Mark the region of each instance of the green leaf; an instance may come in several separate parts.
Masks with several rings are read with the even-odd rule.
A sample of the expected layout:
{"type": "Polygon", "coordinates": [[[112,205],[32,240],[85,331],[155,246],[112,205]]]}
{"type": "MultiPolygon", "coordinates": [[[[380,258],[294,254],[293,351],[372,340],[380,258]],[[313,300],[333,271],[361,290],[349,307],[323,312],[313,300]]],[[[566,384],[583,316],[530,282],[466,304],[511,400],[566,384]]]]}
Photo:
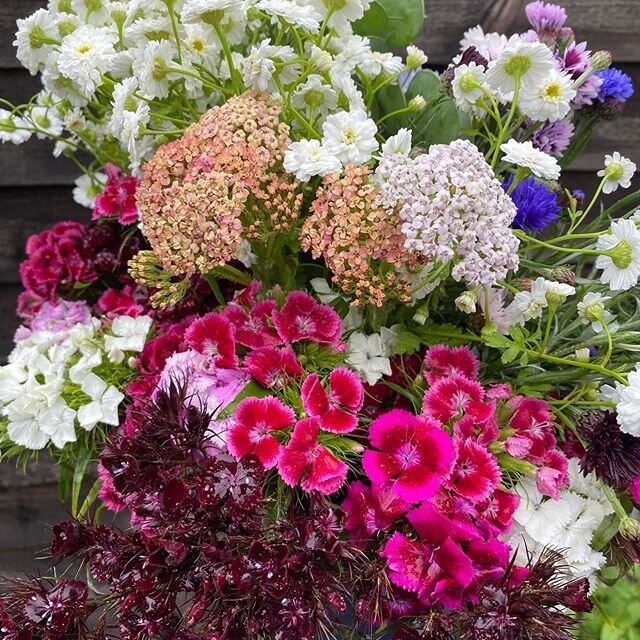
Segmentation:
{"type": "Polygon", "coordinates": [[[374,0],[365,14],[363,18],[353,24],[354,33],[364,36],[375,36],[383,39],[390,48],[404,47],[412,43],[422,32],[425,18],[424,0],[374,0]]]}
{"type": "MultiPolygon", "coordinates": [[[[406,99],[399,85],[390,85],[382,88],[376,95],[376,99],[380,110],[380,117],[385,114],[392,113],[400,110],[406,108],[406,99]]],[[[387,119],[383,124],[389,135],[395,135],[398,131],[401,128],[410,126],[409,118],[407,113],[402,113],[387,119]]]]}
{"type": "Polygon", "coordinates": [[[394,352],[397,355],[410,355],[418,351],[424,342],[419,335],[417,335],[408,329],[404,327],[398,331],[394,352]]]}
{"type": "Polygon", "coordinates": [[[507,349],[501,356],[501,360],[503,364],[508,364],[514,361],[518,356],[520,352],[519,348],[516,346],[512,346],[507,349]]]}
{"type": "Polygon", "coordinates": [[[71,514],[74,518],[78,515],[78,505],[82,484],[91,460],[91,451],[87,448],[83,448],[79,452],[75,468],[73,474],[71,514]]]}
{"type": "Polygon", "coordinates": [[[248,285],[251,281],[250,275],[239,270],[229,265],[223,265],[215,268],[208,274],[207,279],[212,275],[218,278],[222,278],[241,285],[248,285]]]}
{"type": "Polygon", "coordinates": [[[58,494],[60,502],[65,503],[69,497],[72,484],[73,472],[73,468],[65,464],[60,466],[60,474],[58,484],[58,494]]]}

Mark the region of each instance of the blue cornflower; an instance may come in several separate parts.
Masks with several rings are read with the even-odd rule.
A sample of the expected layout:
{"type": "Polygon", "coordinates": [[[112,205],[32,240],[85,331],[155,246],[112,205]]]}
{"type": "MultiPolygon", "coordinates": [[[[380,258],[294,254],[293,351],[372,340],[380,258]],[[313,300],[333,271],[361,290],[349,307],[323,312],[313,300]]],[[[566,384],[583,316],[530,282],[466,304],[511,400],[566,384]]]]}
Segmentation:
{"type": "MultiPolygon", "coordinates": [[[[520,182],[510,195],[517,209],[517,214],[512,224],[512,228],[527,230],[536,233],[540,232],[550,224],[557,220],[562,209],[558,202],[557,194],[549,190],[545,185],[531,177],[520,182]]],[[[503,183],[503,188],[508,191],[515,177],[511,176],[507,182],[503,183]]]]}
{"type": "Polygon", "coordinates": [[[600,102],[604,102],[608,99],[612,99],[620,101],[627,101],[634,93],[634,89],[632,79],[628,75],[616,68],[610,68],[595,74],[603,80],[602,84],[599,90],[598,99],[600,102]]]}

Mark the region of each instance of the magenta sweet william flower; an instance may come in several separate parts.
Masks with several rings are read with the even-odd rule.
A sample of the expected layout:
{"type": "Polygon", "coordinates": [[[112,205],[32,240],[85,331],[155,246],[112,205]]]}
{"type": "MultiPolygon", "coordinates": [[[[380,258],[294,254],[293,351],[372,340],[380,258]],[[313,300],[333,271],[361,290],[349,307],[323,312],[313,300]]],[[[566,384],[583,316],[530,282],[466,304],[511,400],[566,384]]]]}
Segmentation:
{"type": "Polygon", "coordinates": [[[640,476],[629,487],[631,495],[636,504],[640,504],[640,476]]]}
{"type": "Polygon", "coordinates": [[[459,420],[466,415],[471,417],[476,423],[481,424],[486,422],[493,418],[495,413],[495,404],[485,401],[485,393],[483,387],[477,382],[460,375],[452,375],[446,378],[440,378],[425,394],[423,401],[423,413],[427,416],[435,419],[445,424],[453,419],[459,420]]]}
{"type": "Polygon", "coordinates": [[[303,375],[303,370],[297,358],[295,353],[291,347],[280,348],[270,346],[257,349],[248,353],[244,359],[244,365],[249,374],[263,386],[269,388],[281,388],[285,381],[298,378],[303,375]]]}
{"type": "Polygon", "coordinates": [[[301,393],[303,407],[309,416],[318,418],[320,426],[323,430],[335,433],[347,433],[353,431],[358,425],[357,412],[363,407],[364,395],[363,386],[358,376],[353,372],[344,368],[339,368],[332,371],[329,377],[329,392],[326,391],[316,373],[309,375],[302,384],[301,393]]]}
{"type": "Polygon", "coordinates": [[[449,488],[471,501],[480,502],[489,498],[493,491],[497,489],[502,478],[501,472],[496,457],[484,447],[470,439],[467,439],[457,443],[458,455],[447,483],[449,488]]]}
{"type": "Polygon", "coordinates": [[[299,483],[305,491],[317,491],[326,495],[336,492],[345,482],[348,470],[347,464],[339,460],[325,447],[319,444],[318,437],[320,430],[319,421],[315,418],[307,418],[297,422],[290,441],[279,450],[277,464],[280,475],[286,484],[293,487],[299,483]]]}
{"type": "Polygon", "coordinates": [[[238,405],[233,416],[235,423],[230,429],[227,435],[227,445],[229,450],[238,460],[250,454],[257,456],[266,469],[274,468],[278,460],[278,453],[281,447],[277,439],[273,436],[273,432],[292,427],[295,421],[295,414],[291,408],[285,405],[275,397],[246,398],[238,405]]]}
{"type": "Polygon", "coordinates": [[[238,366],[238,359],[236,353],[236,345],[233,328],[229,320],[219,313],[209,313],[193,323],[186,333],[186,341],[188,346],[202,354],[212,358],[214,365],[218,367],[234,368],[238,366]]]}
{"type": "Polygon", "coordinates": [[[448,377],[453,375],[466,377],[472,380],[476,380],[479,372],[479,363],[477,358],[466,346],[452,347],[444,345],[435,345],[428,350],[425,356],[424,362],[425,368],[425,376],[428,382],[432,385],[440,379],[444,377],[448,377]]]}
{"type": "Polygon", "coordinates": [[[539,492],[543,495],[549,496],[556,500],[560,498],[560,490],[569,485],[568,468],[568,461],[565,455],[557,449],[553,449],[548,451],[542,460],[535,462],[542,465],[537,469],[536,476],[536,485],[539,492]]]}
{"type": "Polygon", "coordinates": [[[477,513],[481,516],[483,523],[489,525],[490,533],[493,535],[508,533],[512,526],[513,522],[513,515],[517,509],[520,503],[520,498],[517,494],[499,489],[493,492],[493,496],[477,506],[477,513]]]}
{"type": "Polygon", "coordinates": [[[417,417],[405,410],[393,410],[376,419],[371,425],[369,437],[371,445],[379,451],[367,450],[364,455],[362,464],[366,474],[374,484],[380,484],[393,479],[393,489],[399,497],[411,503],[415,503],[427,500],[435,495],[451,471],[456,455],[452,439],[441,427],[438,422],[422,417],[417,417]]]}
{"type": "Polygon", "coordinates": [[[273,312],[273,321],[280,336],[286,343],[292,343],[304,340],[335,346],[339,346],[342,329],[341,319],[334,309],[327,305],[320,304],[312,297],[301,291],[294,291],[289,294],[286,301],[281,310],[273,312]]]}
{"type": "Polygon", "coordinates": [[[97,307],[100,313],[109,317],[116,315],[126,315],[132,317],[136,317],[144,313],[144,308],[135,298],[126,286],[124,290],[108,289],[100,296],[97,303],[97,307]]]}
{"type": "Polygon", "coordinates": [[[137,222],[139,215],[135,195],[140,181],[136,177],[124,175],[119,168],[109,162],[105,167],[105,171],[108,180],[101,194],[96,198],[93,210],[92,219],[97,220],[103,217],[117,217],[120,224],[129,225],[137,222]]]}
{"type": "Polygon", "coordinates": [[[553,431],[551,414],[548,404],[542,400],[522,396],[518,396],[509,401],[509,407],[515,410],[509,422],[508,427],[515,432],[505,440],[505,450],[512,456],[520,459],[543,458],[549,450],[554,449],[556,445],[556,439],[553,431]]]}
{"type": "Polygon", "coordinates": [[[282,340],[275,331],[272,325],[272,315],[277,306],[276,301],[269,299],[254,303],[248,313],[240,304],[230,303],[220,313],[230,321],[234,328],[236,341],[240,344],[251,349],[256,349],[267,346],[275,346],[282,344],[282,340]]]}

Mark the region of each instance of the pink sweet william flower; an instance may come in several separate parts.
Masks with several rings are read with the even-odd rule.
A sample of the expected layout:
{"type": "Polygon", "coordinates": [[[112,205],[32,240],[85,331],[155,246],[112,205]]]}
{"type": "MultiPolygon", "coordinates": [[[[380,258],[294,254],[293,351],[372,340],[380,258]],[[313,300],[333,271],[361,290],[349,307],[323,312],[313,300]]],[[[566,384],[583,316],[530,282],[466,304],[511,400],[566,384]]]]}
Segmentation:
{"type": "Polygon", "coordinates": [[[298,421],[295,427],[291,439],[287,445],[281,448],[278,457],[277,464],[280,475],[286,484],[293,487],[299,483],[305,491],[317,491],[326,495],[336,492],[345,482],[348,470],[348,465],[339,460],[325,447],[319,444],[318,437],[320,430],[319,421],[315,418],[309,418],[298,421]]]}
{"type": "Polygon", "coordinates": [[[233,328],[229,320],[219,313],[210,313],[192,323],[186,334],[186,341],[189,347],[208,357],[212,358],[215,366],[225,368],[234,368],[238,366],[238,359],[236,353],[236,345],[233,328]]]}
{"type": "Polygon", "coordinates": [[[565,455],[557,449],[553,449],[548,451],[543,459],[537,462],[542,465],[538,469],[536,473],[536,483],[538,491],[543,495],[549,496],[556,500],[560,499],[560,490],[569,485],[568,468],[568,461],[565,455]]]}
{"type": "Polygon", "coordinates": [[[292,427],[295,421],[295,412],[275,397],[255,398],[245,398],[237,407],[234,414],[234,424],[230,429],[227,435],[227,445],[229,450],[238,460],[247,455],[252,454],[258,457],[266,469],[273,468],[276,464],[281,446],[277,439],[273,436],[273,432],[292,427]]]}
{"type": "Polygon", "coordinates": [[[458,442],[458,455],[447,484],[449,488],[471,501],[480,502],[489,498],[493,491],[497,489],[502,478],[501,470],[495,457],[484,447],[470,439],[458,442]]]}
{"type": "Polygon", "coordinates": [[[277,306],[276,301],[268,299],[255,303],[248,313],[241,305],[232,303],[226,306],[221,313],[225,317],[234,325],[236,341],[243,346],[253,349],[269,346],[275,346],[282,343],[281,339],[272,327],[272,315],[277,306]]]}
{"type": "Polygon", "coordinates": [[[301,387],[302,406],[309,416],[318,418],[321,428],[332,433],[347,433],[353,431],[358,425],[357,412],[362,408],[364,400],[364,388],[359,378],[353,371],[343,368],[333,370],[329,377],[329,393],[323,387],[318,374],[314,373],[307,377],[301,387]]]}
{"type": "Polygon", "coordinates": [[[470,416],[476,423],[483,424],[495,416],[495,404],[484,401],[485,393],[483,387],[477,382],[460,375],[451,375],[450,377],[437,380],[425,394],[423,401],[423,414],[444,423],[448,422],[453,419],[459,420],[465,415],[470,416]]]}
{"type": "Polygon", "coordinates": [[[516,409],[509,422],[509,428],[516,432],[505,441],[505,449],[511,456],[522,459],[543,458],[548,450],[555,449],[556,441],[552,425],[552,417],[548,404],[542,400],[520,396],[516,396],[509,403],[509,408],[516,409]]]}
{"type": "Polygon", "coordinates": [[[102,192],[96,199],[91,219],[95,220],[105,217],[117,217],[120,224],[129,225],[137,222],[139,215],[135,195],[140,181],[132,176],[123,175],[119,168],[109,162],[105,167],[105,171],[108,181],[102,192]]]}
{"type": "Polygon", "coordinates": [[[412,503],[427,500],[435,495],[451,471],[456,455],[454,445],[450,436],[443,430],[438,422],[421,417],[417,417],[406,411],[397,409],[389,412],[379,417],[371,424],[369,437],[371,445],[379,451],[367,450],[363,457],[363,469],[373,484],[380,484],[393,479],[393,489],[400,498],[412,503]]]}
{"type": "Polygon", "coordinates": [[[477,511],[479,516],[481,516],[483,523],[488,525],[491,534],[495,535],[508,533],[512,526],[513,522],[513,516],[520,503],[520,498],[517,494],[499,489],[497,489],[491,498],[478,505],[477,511]]]}
{"type": "Polygon", "coordinates": [[[428,382],[432,385],[438,380],[444,377],[448,377],[453,375],[466,377],[472,380],[476,380],[479,372],[479,363],[477,358],[466,346],[452,347],[444,345],[435,345],[428,350],[425,356],[424,364],[426,369],[425,376],[428,382]]]}
{"type": "Polygon", "coordinates": [[[117,315],[126,315],[132,317],[136,317],[144,313],[144,307],[137,302],[133,295],[125,290],[121,291],[114,289],[107,289],[100,297],[97,303],[97,307],[101,314],[110,317],[117,315]]]}
{"type": "Polygon", "coordinates": [[[338,346],[342,332],[342,323],[338,314],[328,305],[319,304],[314,298],[301,291],[294,291],[289,294],[285,303],[280,311],[273,311],[273,321],[280,336],[286,343],[292,343],[304,340],[308,340],[322,344],[338,346]]]}
{"type": "Polygon", "coordinates": [[[274,347],[263,347],[250,352],[245,356],[244,365],[249,374],[263,386],[267,388],[281,388],[285,381],[303,376],[303,370],[297,358],[295,353],[291,347],[280,348],[274,347]]]}

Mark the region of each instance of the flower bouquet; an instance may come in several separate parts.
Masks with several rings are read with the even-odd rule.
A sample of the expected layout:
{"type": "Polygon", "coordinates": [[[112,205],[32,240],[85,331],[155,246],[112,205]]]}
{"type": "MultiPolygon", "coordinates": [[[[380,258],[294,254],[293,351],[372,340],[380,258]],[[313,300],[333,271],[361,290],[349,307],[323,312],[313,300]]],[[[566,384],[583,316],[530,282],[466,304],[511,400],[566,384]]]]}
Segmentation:
{"type": "Polygon", "coordinates": [[[43,90],[25,105],[1,104],[0,139],[19,144],[34,136],[55,141],[54,154],[68,157],[84,169],[73,196],[92,210],[91,223],[63,222],[29,239],[21,268],[20,327],[7,365],[0,368],[1,456],[23,462],[47,449],[60,466],[60,488],[72,519],[53,528],[50,577],[6,581],[0,595],[0,637],[13,640],[121,637],[126,640],[316,640],[320,639],[559,640],[571,638],[597,587],[625,575],[640,558],[640,404],[639,193],[600,200],[631,185],[636,166],[616,152],[606,156],[594,194],[570,190],[562,173],[580,155],[598,124],[619,114],[634,91],[630,79],[572,32],[562,7],[537,1],[525,7],[531,30],[510,37],[473,28],[465,34],[460,51],[443,73],[428,70],[426,53],[411,44],[423,28],[423,0],[54,0],[17,24],[17,55],[25,67],[42,78],[43,90]]]}

